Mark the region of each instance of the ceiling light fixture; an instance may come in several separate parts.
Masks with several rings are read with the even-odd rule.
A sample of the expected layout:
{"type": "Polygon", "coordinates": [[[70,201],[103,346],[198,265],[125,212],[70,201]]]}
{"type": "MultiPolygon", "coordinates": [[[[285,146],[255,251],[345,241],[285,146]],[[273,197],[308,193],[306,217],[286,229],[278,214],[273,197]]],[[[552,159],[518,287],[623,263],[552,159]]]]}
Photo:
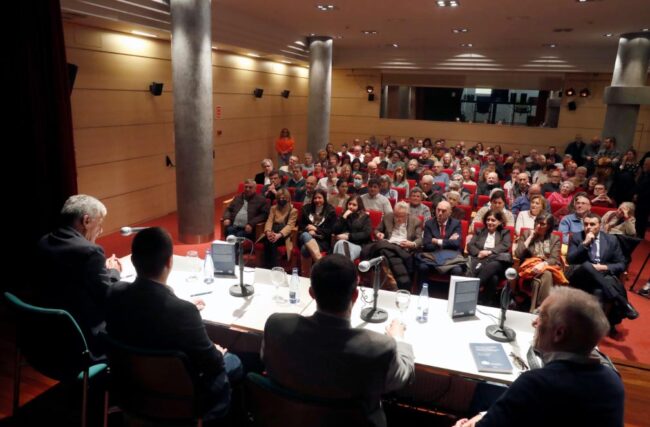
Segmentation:
{"type": "Polygon", "coordinates": [[[574,88],[569,88],[564,91],[564,94],[567,96],[575,96],[575,92],[574,88]]]}
{"type": "Polygon", "coordinates": [[[392,43],[391,45],[393,48],[397,48],[400,46],[396,43],[392,43]]]}
{"type": "Polygon", "coordinates": [[[650,31],[650,29],[648,28],[644,28],[640,31],[646,32],[650,31]]]}
{"type": "Polygon", "coordinates": [[[468,29],[466,28],[456,28],[452,29],[452,31],[454,34],[467,33],[468,31],[468,29]]]}
{"type": "Polygon", "coordinates": [[[362,30],[362,34],[367,35],[376,35],[377,33],[377,31],[375,30],[362,30]]]}
{"type": "Polygon", "coordinates": [[[541,45],[544,47],[553,48],[555,48],[559,46],[555,43],[547,43],[549,44],[545,44],[541,45]]]}
{"type": "Polygon", "coordinates": [[[439,7],[458,7],[460,3],[459,2],[458,0],[437,0],[435,4],[439,7]]]}
{"type": "Polygon", "coordinates": [[[303,41],[297,40],[293,42],[295,43],[293,44],[296,44],[304,47],[305,45],[305,43],[303,41]]]}
{"type": "Polygon", "coordinates": [[[613,34],[611,33],[607,33],[603,34],[604,37],[608,37],[608,38],[613,36],[613,34]]]}
{"type": "Polygon", "coordinates": [[[585,88],[581,90],[579,94],[581,98],[582,97],[585,98],[590,96],[591,94],[589,89],[587,88],[585,88]]]}
{"type": "Polygon", "coordinates": [[[463,43],[459,45],[462,47],[466,47],[470,48],[474,46],[473,45],[472,43],[463,43]]]}
{"type": "Polygon", "coordinates": [[[367,86],[366,87],[366,92],[370,94],[374,92],[374,87],[370,85],[369,85],[367,86]]]}
{"type": "Polygon", "coordinates": [[[327,12],[332,11],[336,9],[336,6],[331,4],[324,5],[318,4],[320,5],[316,5],[317,9],[321,10],[319,11],[327,12]]]}

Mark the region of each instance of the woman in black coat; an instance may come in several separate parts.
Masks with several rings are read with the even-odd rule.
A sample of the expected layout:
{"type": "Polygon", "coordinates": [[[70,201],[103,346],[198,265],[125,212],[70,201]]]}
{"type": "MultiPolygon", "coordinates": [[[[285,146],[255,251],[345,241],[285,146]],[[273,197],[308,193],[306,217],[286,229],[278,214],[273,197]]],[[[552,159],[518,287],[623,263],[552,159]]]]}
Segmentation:
{"type": "Polygon", "coordinates": [[[469,261],[467,277],[479,277],[481,290],[479,297],[480,303],[486,305],[497,305],[496,289],[500,279],[504,277],[505,270],[512,265],[511,247],[512,243],[510,232],[504,228],[504,217],[501,211],[488,211],[484,216],[483,221],[485,225],[479,232],[474,235],[468,245],[469,261]]]}
{"type": "Polygon", "coordinates": [[[332,252],[342,254],[348,257],[353,261],[359,257],[363,245],[370,242],[371,231],[371,224],[369,216],[365,210],[362,199],[357,195],[351,195],[346,202],[346,211],[338,219],[333,229],[333,234],[336,241],[332,252]]]}
{"type": "Polygon", "coordinates": [[[302,209],[302,214],[299,223],[299,243],[301,250],[301,264],[303,276],[308,277],[311,269],[311,261],[318,261],[321,257],[321,252],[329,252],[331,245],[331,239],[332,229],[336,221],[336,213],[334,207],[327,203],[327,193],[321,189],[316,189],[312,198],[311,203],[304,205],[302,209]]]}

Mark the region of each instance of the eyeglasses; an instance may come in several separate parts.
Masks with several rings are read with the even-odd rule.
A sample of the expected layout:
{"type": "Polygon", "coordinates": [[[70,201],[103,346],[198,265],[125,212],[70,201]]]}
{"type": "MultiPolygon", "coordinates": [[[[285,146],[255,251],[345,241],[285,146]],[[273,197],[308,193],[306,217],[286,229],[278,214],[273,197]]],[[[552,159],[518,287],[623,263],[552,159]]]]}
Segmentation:
{"type": "Polygon", "coordinates": [[[514,364],[520,371],[526,371],[530,369],[523,359],[522,360],[519,356],[512,352],[510,352],[509,355],[511,357],[514,364]]]}

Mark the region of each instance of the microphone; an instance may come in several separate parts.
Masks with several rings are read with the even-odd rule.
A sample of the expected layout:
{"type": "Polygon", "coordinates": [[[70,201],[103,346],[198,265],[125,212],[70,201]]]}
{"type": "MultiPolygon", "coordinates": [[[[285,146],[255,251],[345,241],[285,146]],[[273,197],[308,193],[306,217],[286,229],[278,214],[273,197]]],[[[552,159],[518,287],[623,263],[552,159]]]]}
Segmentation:
{"type": "Polygon", "coordinates": [[[230,287],[229,290],[230,295],[237,297],[246,297],[250,296],[254,294],[254,289],[252,285],[246,284],[244,282],[244,271],[243,242],[250,239],[244,237],[240,237],[233,235],[227,235],[226,242],[230,244],[239,244],[238,249],[238,258],[240,282],[239,284],[235,284],[230,287]]]}
{"type": "Polygon", "coordinates": [[[374,267],[380,264],[384,261],[384,256],[381,256],[374,258],[367,261],[363,261],[359,263],[358,268],[360,272],[366,272],[370,270],[370,268],[374,267]]]}
{"type": "Polygon", "coordinates": [[[245,237],[240,237],[233,235],[228,235],[226,239],[227,243],[232,244],[244,242],[245,240],[249,240],[245,237]]]}
{"type": "Polygon", "coordinates": [[[136,233],[150,227],[134,227],[124,226],[126,227],[121,227],[120,232],[122,236],[128,236],[134,233],[136,233]]]}
{"type": "MultiPolygon", "coordinates": [[[[510,285],[508,282],[503,288],[501,292],[500,301],[501,311],[499,323],[498,325],[489,325],[486,329],[486,335],[493,340],[500,342],[509,342],[514,341],[516,334],[514,330],[504,325],[506,318],[506,313],[510,298],[510,285]]],[[[505,276],[508,281],[515,280],[518,276],[517,271],[513,268],[508,268],[505,272],[505,276]]]]}

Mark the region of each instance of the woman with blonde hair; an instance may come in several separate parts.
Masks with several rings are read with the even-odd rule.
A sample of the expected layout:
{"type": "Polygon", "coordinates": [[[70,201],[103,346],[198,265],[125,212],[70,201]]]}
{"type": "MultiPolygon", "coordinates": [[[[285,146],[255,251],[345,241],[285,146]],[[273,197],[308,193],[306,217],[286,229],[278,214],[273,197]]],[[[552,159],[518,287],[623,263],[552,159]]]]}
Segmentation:
{"type": "Polygon", "coordinates": [[[517,235],[521,235],[522,228],[527,229],[533,229],[535,224],[536,218],[540,215],[546,212],[547,202],[545,198],[540,195],[533,195],[530,199],[530,208],[531,209],[519,212],[515,224],[515,230],[517,235]]]}

